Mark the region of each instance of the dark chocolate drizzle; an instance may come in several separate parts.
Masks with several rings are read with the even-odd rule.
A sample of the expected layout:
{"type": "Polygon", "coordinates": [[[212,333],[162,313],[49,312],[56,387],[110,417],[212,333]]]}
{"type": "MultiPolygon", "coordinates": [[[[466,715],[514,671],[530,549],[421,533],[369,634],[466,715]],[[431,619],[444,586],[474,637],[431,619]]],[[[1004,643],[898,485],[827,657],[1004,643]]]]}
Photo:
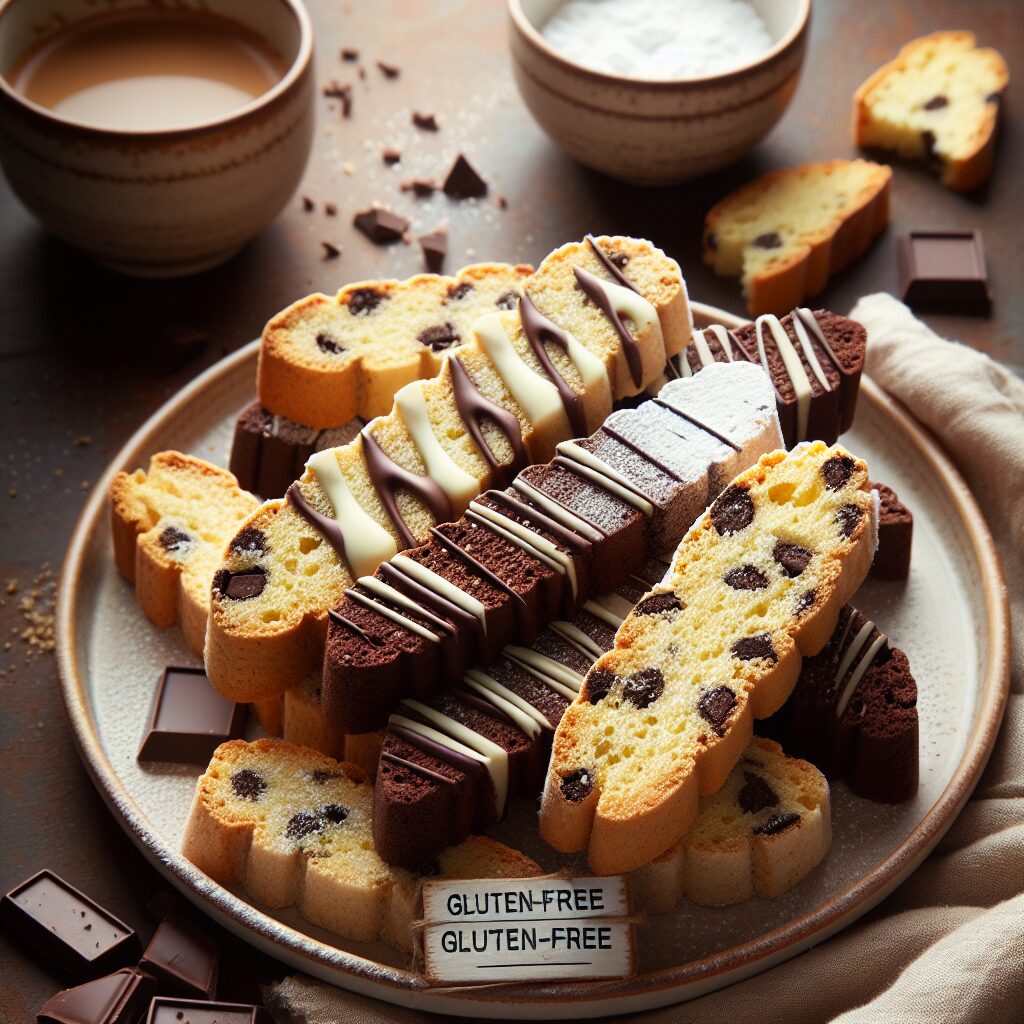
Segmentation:
{"type": "MultiPolygon", "coordinates": [[[[513,719],[504,711],[484,698],[461,687],[452,690],[453,695],[457,697],[458,701],[476,709],[481,713],[499,720],[520,731],[513,719]]],[[[478,730],[471,730],[479,733],[478,730]]]]}
{"type": "Polygon", "coordinates": [[[310,525],[324,536],[342,559],[346,565],[350,565],[346,550],[344,536],[337,521],[332,517],[325,515],[311,505],[303,493],[299,484],[296,482],[291,484],[286,493],[286,497],[297,511],[310,525]]]}
{"type": "MultiPolygon", "coordinates": [[[[816,344],[822,347],[839,374],[843,376],[851,376],[857,371],[846,369],[836,355],[830,343],[824,330],[818,322],[815,313],[802,307],[796,307],[792,312],[792,317],[801,321],[806,328],[812,347],[816,344]],[[821,332],[821,338],[819,338],[812,324],[816,325],[821,332]]],[[[827,371],[825,375],[827,381],[827,371]]],[[[831,385],[828,390],[832,390],[831,385]]]]}
{"type": "Polygon", "coordinates": [[[386,602],[378,600],[376,596],[367,594],[354,587],[346,591],[346,598],[388,619],[388,621],[401,628],[408,629],[402,623],[392,620],[379,610],[384,607],[415,621],[416,613],[404,608],[394,608],[386,602]]]}
{"type": "MultiPolygon", "coordinates": [[[[579,463],[558,454],[548,465],[557,466],[570,472],[585,485],[600,486],[578,471],[579,463]]],[[[605,538],[611,536],[610,532],[604,529],[586,516],[575,510],[569,508],[546,492],[541,491],[546,497],[560,505],[568,512],[590,526],[605,538]]],[[[610,490],[605,489],[609,495],[615,499],[610,490]]]]}
{"type": "Polygon", "coordinates": [[[608,299],[603,289],[601,280],[590,272],[575,265],[573,271],[579,286],[583,291],[605,315],[616,331],[620,338],[634,384],[638,388],[642,387],[643,381],[642,361],[639,347],[636,341],[626,328],[621,318],[608,299]]]}
{"type": "Polygon", "coordinates": [[[330,619],[344,628],[349,630],[370,646],[379,648],[382,644],[371,637],[358,625],[343,615],[335,609],[328,609],[328,615],[330,619]]]}
{"type": "Polygon", "coordinates": [[[401,614],[414,619],[422,618],[425,624],[445,634],[454,634],[457,630],[453,624],[430,611],[417,605],[415,610],[406,608],[364,587],[357,590],[362,585],[358,584],[346,593],[355,594],[365,602],[371,602],[378,606],[385,606],[401,614]]]}
{"type": "MultiPolygon", "coordinates": [[[[387,730],[394,736],[419,749],[438,760],[448,764],[466,774],[472,772],[485,773],[487,768],[481,763],[460,752],[413,731],[397,723],[390,722],[387,730]]],[[[404,715],[413,709],[399,708],[400,712],[404,715]]]]}
{"type": "Polygon", "coordinates": [[[523,441],[521,426],[516,416],[485,397],[474,384],[465,368],[457,357],[451,356],[448,361],[456,406],[460,416],[491,472],[495,486],[506,486],[510,478],[529,462],[523,441]],[[486,418],[506,437],[514,456],[508,466],[499,462],[485,440],[482,429],[482,423],[486,418]]]}
{"type": "Polygon", "coordinates": [[[428,477],[413,473],[393,461],[385,452],[377,440],[369,430],[364,428],[361,433],[364,457],[370,479],[379,498],[400,536],[404,548],[416,547],[420,542],[411,531],[402,516],[397,503],[398,490],[405,490],[422,502],[438,522],[448,521],[452,518],[454,510],[449,497],[435,481],[428,477]]]}
{"type": "Polygon", "coordinates": [[[479,620],[472,614],[412,578],[390,563],[385,561],[378,569],[378,574],[384,582],[430,608],[440,616],[444,616],[454,622],[455,626],[446,625],[446,630],[453,630],[457,638],[464,638],[466,629],[471,631],[479,627],[479,620]]]}
{"type": "Polygon", "coordinates": [[[619,284],[639,294],[639,290],[634,285],[598,244],[593,235],[589,233],[584,237],[601,263],[619,284]]]}
{"type": "Polygon", "coordinates": [[[491,585],[505,593],[525,607],[526,603],[523,597],[515,590],[481,562],[452,539],[446,536],[434,526],[430,532],[434,539],[443,547],[456,557],[463,560],[491,585]]]}
{"type": "Polygon", "coordinates": [[[381,759],[393,764],[400,768],[419,774],[434,781],[452,785],[456,784],[456,780],[450,778],[427,767],[388,751],[384,750],[380,754],[381,759]]]}
{"type": "Polygon", "coordinates": [[[671,478],[677,481],[683,481],[682,477],[671,468],[637,445],[628,438],[609,425],[605,424],[600,429],[609,436],[619,443],[628,448],[671,478]]]}
{"type": "Polygon", "coordinates": [[[652,402],[671,412],[712,436],[735,451],[740,453],[741,447],[725,435],[721,433],[692,415],[660,398],[654,398],[652,402]]]}
{"type": "Polygon", "coordinates": [[[539,310],[528,293],[524,289],[519,307],[520,318],[526,338],[543,369],[557,389],[575,437],[586,434],[586,422],[581,398],[569,385],[555,367],[545,347],[545,342],[551,342],[568,355],[569,337],[568,333],[556,325],[539,310]]]}
{"type": "Polygon", "coordinates": [[[589,539],[581,536],[550,517],[544,512],[503,491],[490,491],[483,495],[496,504],[503,506],[508,510],[527,520],[532,520],[558,540],[562,545],[573,550],[574,555],[585,556],[591,552],[593,545],[589,539]]]}

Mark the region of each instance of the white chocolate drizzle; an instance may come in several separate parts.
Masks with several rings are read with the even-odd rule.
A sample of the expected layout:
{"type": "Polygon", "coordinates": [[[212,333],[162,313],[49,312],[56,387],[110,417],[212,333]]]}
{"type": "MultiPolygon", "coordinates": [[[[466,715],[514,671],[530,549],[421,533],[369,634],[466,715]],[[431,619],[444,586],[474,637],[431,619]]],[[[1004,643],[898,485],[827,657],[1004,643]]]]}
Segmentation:
{"type": "MultiPolygon", "coordinates": [[[[733,362],[732,344],[728,330],[719,324],[713,324],[702,330],[694,330],[692,335],[693,345],[702,369],[716,362],[706,338],[708,332],[714,335],[720,345],[725,356],[725,362],[733,362]]],[[[693,371],[690,366],[685,348],[677,357],[680,372],[683,377],[693,377],[693,371]]]]}
{"type": "MultiPolygon", "coordinates": [[[[379,599],[398,605],[414,613],[429,618],[432,614],[401,592],[373,576],[364,576],[357,579],[357,584],[379,599]]],[[[351,588],[346,594],[373,606],[374,610],[405,626],[420,635],[438,642],[440,638],[427,628],[409,620],[393,610],[370,600],[351,588]]]]}
{"type": "Polygon", "coordinates": [[[501,713],[510,718],[519,730],[533,739],[539,736],[545,724],[550,730],[550,724],[527,702],[489,676],[477,670],[468,670],[463,679],[463,685],[489,703],[501,713]]]}
{"type": "Polygon", "coordinates": [[[588,523],[545,495],[538,489],[528,482],[522,479],[520,474],[513,483],[513,487],[563,526],[578,533],[593,542],[601,541],[604,535],[588,523]]]}
{"type": "Polygon", "coordinates": [[[595,599],[588,600],[582,607],[611,626],[617,629],[633,610],[633,603],[617,594],[609,593],[595,599]]]}
{"type": "Polygon", "coordinates": [[[649,519],[653,514],[654,506],[631,482],[616,470],[591,452],[581,446],[574,441],[564,441],[555,446],[558,453],[576,464],[577,470],[582,476],[599,486],[603,487],[621,500],[637,509],[649,519]]]}
{"type": "Polygon", "coordinates": [[[584,677],[570,668],[545,655],[530,649],[515,645],[507,645],[503,653],[510,660],[571,700],[579,693],[584,681],[584,677]]]}
{"type": "Polygon", "coordinates": [[[798,420],[797,425],[797,440],[806,440],[812,389],[810,381],[797,352],[789,338],[778,317],[772,314],[765,314],[758,317],[755,322],[755,330],[760,362],[766,373],[770,373],[764,342],[764,328],[766,324],[770,330],[787,374],[792,382],[797,403],[798,420]]]}
{"type": "Polygon", "coordinates": [[[391,563],[396,569],[478,618],[485,637],[487,633],[486,610],[481,602],[429,568],[403,554],[398,554],[391,558],[391,563]]]}
{"type": "Polygon", "coordinates": [[[575,624],[560,620],[551,623],[550,629],[592,662],[606,652],[596,642],[575,624]]]}
{"type": "MultiPolygon", "coordinates": [[[[440,642],[440,637],[425,627],[387,606],[378,602],[354,589],[350,588],[346,593],[347,598],[356,602],[410,631],[434,643],[440,642]]],[[[360,582],[373,577],[362,577],[360,582]]]]}
{"type": "Polygon", "coordinates": [[[637,291],[612,281],[600,278],[595,275],[594,279],[605,295],[609,305],[619,316],[628,318],[634,324],[634,337],[639,336],[648,330],[654,330],[664,353],[664,344],[659,316],[656,309],[644,296],[637,291]]]}
{"type": "MultiPolygon", "coordinates": [[[[836,718],[841,719],[863,677],[872,664],[875,657],[887,640],[886,636],[880,633],[870,645],[865,646],[875,628],[875,622],[867,620],[849,644],[837,669],[835,678],[837,684],[846,681],[836,705],[836,718]]],[[[852,614],[847,623],[847,631],[852,620],[852,614]]]]}

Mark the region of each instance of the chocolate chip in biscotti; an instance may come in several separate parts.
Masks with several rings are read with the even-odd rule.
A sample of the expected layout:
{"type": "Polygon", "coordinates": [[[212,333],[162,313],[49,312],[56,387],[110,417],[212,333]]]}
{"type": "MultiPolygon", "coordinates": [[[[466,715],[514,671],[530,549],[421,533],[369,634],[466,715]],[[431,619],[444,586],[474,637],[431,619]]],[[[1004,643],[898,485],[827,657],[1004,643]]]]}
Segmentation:
{"type": "Polygon", "coordinates": [[[451,286],[447,290],[446,297],[446,301],[451,302],[456,302],[465,298],[475,290],[473,284],[468,281],[463,281],[451,286]]]}
{"type": "Polygon", "coordinates": [[[723,581],[734,590],[757,590],[767,588],[769,580],[755,565],[747,564],[731,570],[724,575],[723,581]]]}
{"type": "Polygon", "coordinates": [[[218,570],[213,579],[213,588],[222,595],[233,600],[247,600],[259,596],[263,591],[266,585],[266,570],[258,566],[235,573],[225,569],[218,570]]]}
{"type": "Polygon", "coordinates": [[[803,615],[813,606],[816,599],[816,590],[812,589],[801,594],[796,603],[795,609],[797,616],[803,615]]]}
{"type": "Polygon", "coordinates": [[[560,784],[563,797],[570,803],[580,803],[592,792],[594,782],[593,775],[588,769],[580,768],[563,777],[560,784]]]}
{"type": "Polygon", "coordinates": [[[733,690],[726,686],[722,685],[713,688],[702,694],[698,702],[698,712],[712,727],[717,734],[724,735],[724,725],[737,704],[736,696],[733,690]]]}
{"type": "Polygon", "coordinates": [[[772,644],[771,637],[767,632],[741,638],[733,643],[731,650],[734,656],[745,661],[760,659],[777,660],[777,655],[772,644]]]}
{"type": "Polygon", "coordinates": [[[845,504],[837,510],[835,517],[836,521],[839,526],[841,534],[845,538],[851,537],[862,517],[862,513],[859,507],[854,504],[845,504]]]}
{"type": "Polygon", "coordinates": [[[780,235],[776,232],[768,232],[755,237],[752,243],[756,248],[767,249],[779,248],[783,245],[780,235]]]}
{"type": "Polygon", "coordinates": [[[266,536],[262,530],[252,526],[246,526],[230,541],[230,550],[236,554],[266,554],[269,549],[266,536]]]}
{"type": "Polygon", "coordinates": [[[231,776],[231,787],[234,794],[239,798],[255,802],[266,792],[268,786],[264,777],[253,769],[242,769],[231,776]]]}
{"type": "Polygon", "coordinates": [[[175,527],[168,527],[163,530],[159,537],[159,544],[165,551],[172,552],[180,551],[190,543],[191,539],[190,535],[175,527]]]}
{"type": "Polygon", "coordinates": [[[773,560],[779,564],[790,578],[794,578],[800,575],[806,568],[812,556],[812,552],[799,545],[778,541],[774,547],[773,552],[773,560]]]}
{"type": "Polygon", "coordinates": [[[345,821],[348,816],[348,809],[338,804],[328,804],[321,808],[319,812],[321,817],[332,824],[339,824],[345,821]]]}
{"type": "Polygon", "coordinates": [[[934,111],[948,106],[949,102],[948,98],[945,95],[939,94],[930,99],[923,105],[923,109],[927,111],[934,111]]]}
{"type": "Polygon", "coordinates": [[[588,675],[585,685],[585,698],[592,705],[597,704],[607,696],[615,682],[617,677],[612,672],[602,669],[596,669],[588,675]]]}
{"type": "Polygon", "coordinates": [[[776,814],[772,816],[765,822],[753,830],[754,834],[762,836],[773,836],[782,833],[800,820],[800,814],[793,812],[781,814],[776,814]]]}
{"type": "Polygon", "coordinates": [[[652,594],[644,598],[636,605],[634,610],[636,614],[645,615],[657,615],[669,613],[676,614],[684,609],[684,605],[674,592],[652,594]]]}
{"type": "Polygon", "coordinates": [[[765,779],[761,775],[751,772],[744,771],[744,784],[737,796],[737,801],[741,809],[747,813],[755,814],[769,807],[777,806],[779,800],[778,796],[765,779]]]}
{"type": "Polygon", "coordinates": [[[459,154],[444,181],[443,190],[449,196],[460,199],[480,197],[486,195],[488,191],[488,186],[486,182],[473,167],[463,154],[459,154]]]}
{"type": "Polygon", "coordinates": [[[316,344],[318,349],[325,354],[338,355],[342,353],[344,349],[340,344],[331,338],[328,334],[322,332],[317,334],[316,339],[316,344]]]}
{"type": "Polygon", "coordinates": [[[754,518],[754,504],[746,488],[736,485],[731,485],[713,503],[710,510],[710,516],[712,524],[718,533],[723,536],[737,533],[751,524],[754,518]]]}
{"type": "Polygon", "coordinates": [[[665,682],[662,672],[658,668],[650,667],[641,670],[629,676],[626,680],[623,687],[623,700],[642,710],[648,707],[660,698],[664,690],[665,682]]]}
{"type": "Polygon", "coordinates": [[[519,295],[515,290],[510,290],[505,292],[495,300],[495,304],[498,309],[505,310],[512,310],[518,307],[519,300],[519,295]]]}
{"type": "Polygon", "coordinates": [[[821,468],[821,472],[827,488],[834,491],[839,490],[847,484],[855,469],[855,463],[851,457],[843,455],[837,455],[824,462],[821,468]]]}
{"type": "Polygon", "coordinates": [[[434,351],[442,351],[459,341],[460,337],[454,325],[447,321],[445,323],[431,326],[424,329],[417,335],[417,339],[420,343],[434,351]]]}
{"type": "Polygon", "coordinates": [[[409,226],[409,221],[387,210],[372,208],[356,213],[353,219],[354,226],[359,230],[371,241],[378,245],[389,244],[402,240],[405,232],[409,226]]]}
{"type": "Polygon", "coordinates": [[[385,294],[372,287],[363,287],[355,290],[349,294],[348,301],[349,312],[353,315],[367,315],[375,311],[386,298],[385,294]]]}
{"type": "Polygon", "coordinates": [[[448,237],[446,232],[442,230],[437,230],[428,234],[420,236],[418,240],[423,253],[425,266],[428,272],[437,274],[442,270],[447,251],[448,237]]]}
{"type": "Polygon", "coordinates": [[[287,838],[294,840],[300,840],[315,832],[320,831],[323,826],[321,818],[314,814],[302,811],[295,814],[288,820],[285,832],[287,838]]]}

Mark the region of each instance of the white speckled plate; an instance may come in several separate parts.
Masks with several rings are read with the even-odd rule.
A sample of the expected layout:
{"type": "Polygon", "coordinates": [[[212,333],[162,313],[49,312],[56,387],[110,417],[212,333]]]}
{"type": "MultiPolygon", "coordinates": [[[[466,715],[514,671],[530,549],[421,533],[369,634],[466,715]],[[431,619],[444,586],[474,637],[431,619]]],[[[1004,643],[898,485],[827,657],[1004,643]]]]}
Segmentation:
{"type": "MultiPolygon", "coordinates": [[[[920,690],[921,784],[917,798],[900,806],[876,805],[853,796],[841,782],[833,787],[834,844],[827,860],[789,894],[718,910],[685,903],[672,912],[652,917],[638,928],[640,974],[627,982],[514,985],[454,991],[430,987],[385,946],[345,942],[303,921],[294,911],[268,912],[212,882],[178,853],[198,769],[141,767],[135,760],[156,682],[166,663],[193,664],[176,628],[158,631],[145,620],[112,562],[105,492],[115,471],[144,465],[160,449],[177,448],[225,465],[235,413],[253,398],[257,343],[215,365],[162,407],[123,448],[90,498],[73,536],[64,568],[58,620],[59,657],[65,701],[84,763],[114,814],[153,864],[207,914],[280,960],[341,986],[403,1005],[475,1017],[578,1018],[649,1008],[693,998],[757,973],[819,942],[857,919],[900,884],[938,842],[973,790],[989,755],[1005,705],[1009,674],[1009,627],[1004,584],[991,538],[972,497],[935,440],[867,378],[862,383],[856,425],[843,442],[871,464],[872,477],[892,484],[916,515],[913,568],[907,584],[867,582],[855,600],[909,655],[920,690]]],[[[537,838],[532,806],[524,800],[495,834],[552,867],[560,863],[537,838]]],[[[738,326],[739,320],[721,310],[695,305],[697,318],[738,326]]]]}

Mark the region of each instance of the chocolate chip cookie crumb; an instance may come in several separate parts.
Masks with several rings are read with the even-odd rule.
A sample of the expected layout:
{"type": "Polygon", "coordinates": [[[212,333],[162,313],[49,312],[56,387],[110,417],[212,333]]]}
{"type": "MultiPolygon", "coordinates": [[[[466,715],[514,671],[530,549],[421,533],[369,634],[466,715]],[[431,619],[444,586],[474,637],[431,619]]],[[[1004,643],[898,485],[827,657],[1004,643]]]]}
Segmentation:
{"type": "Polygon", "coordinates": [[[332,260],[338,258],[341,254],[341,249],[331,243],[326,241],[321,242],[324,252],[323,260],[332,260]]]}
{"type": "Polygon", "coordinates": [[[413,112],[412,117],[412,122],[414,126],[421,130],[435,132],[440,130],[434,114],[426,114],[418,112],[413,112]]]}
{"type": "Polygon", "coordinates": [[[383,61],[377,60],[376,65],[378,68],[387,79],[396,79],[400,74],[400,68],[394,65],[389,64],[383,61]]]}

